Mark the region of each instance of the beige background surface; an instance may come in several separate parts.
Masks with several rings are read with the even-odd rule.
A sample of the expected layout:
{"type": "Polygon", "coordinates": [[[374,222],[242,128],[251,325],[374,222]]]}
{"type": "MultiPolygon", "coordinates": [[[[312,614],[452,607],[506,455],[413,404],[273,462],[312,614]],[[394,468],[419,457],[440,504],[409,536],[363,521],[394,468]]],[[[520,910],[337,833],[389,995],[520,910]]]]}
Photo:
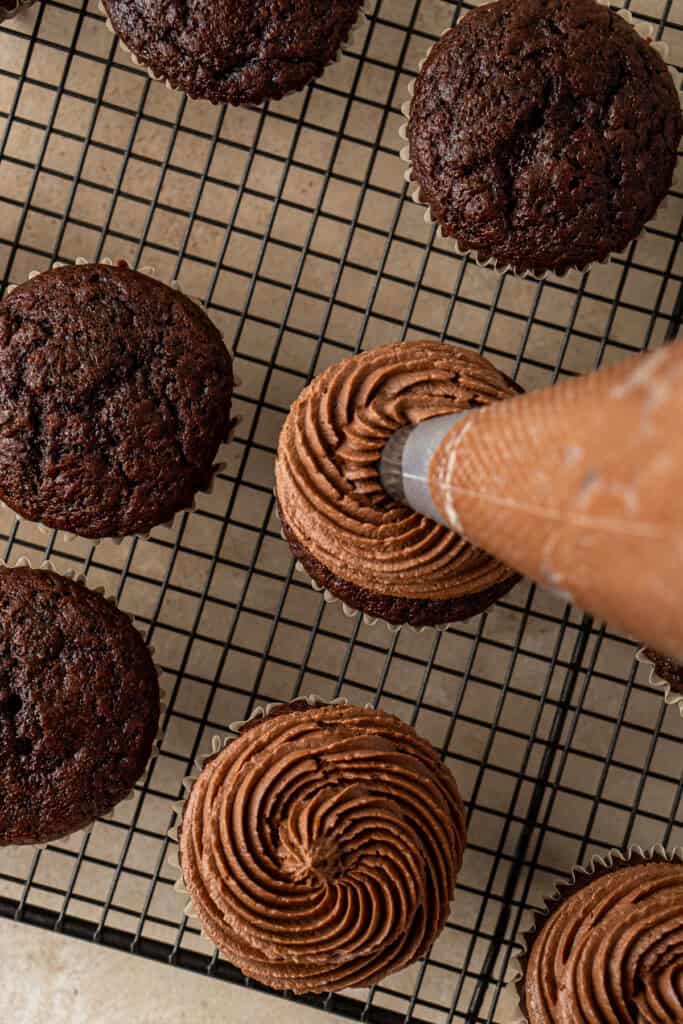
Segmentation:
{"type": "Polygon", "coordinates": [[[53,1024],[212,1024],[271,1024],[275,1018],[283,1024],[320,1024],[335,1019],[320,1012],[276,1001],[262,994],[249,992],[192,974],[108,950],[95,949],[81,942],[47,934],[0,920],[0,1018],[22,1024],[44,1021],[53,1024]]]}

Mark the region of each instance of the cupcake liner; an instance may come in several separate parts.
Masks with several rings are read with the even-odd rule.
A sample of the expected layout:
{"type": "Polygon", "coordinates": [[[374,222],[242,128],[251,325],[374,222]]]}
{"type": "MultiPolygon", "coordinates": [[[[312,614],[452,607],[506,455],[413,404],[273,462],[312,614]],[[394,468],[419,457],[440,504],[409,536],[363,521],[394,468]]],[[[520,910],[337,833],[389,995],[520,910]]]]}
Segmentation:
{"type": "MultiPolygon", "coordinates": [[[[373,617],[359,609],[353,608],[341,599],[337,597],[328,589],[323,587],[310,577],[301,562],[297,560],[295,564],[295,571],[308,579],[314,592],[321,593],[326,604],[340,604],[343,615],[351,620],[362,616],[364,626],[372,626],[383,625],[392,634],[396,634],[404,630],[419,634],[429,631],[440,633],[458,625],[460,623],[449,623],[432,626],[414,626],[410,623],[394,624],[380,618],[373,617]]],[[[280,536],[286,541],[285,533],[280,530],[280,536]]]]}
{"type": "MultiPolygon", "coordinates": [[[[396,634],[405,629],[413,633],[423,633],[429,631],[444,632],[450,628],[469,620],[461,620],[457,623],[449,623],[432,626],[414,626],[410,623],[394,624],[380,618],[373,617],[359,609],[354,608],[336,596],[332,592],[315,581],[307,572],[301,561],[295,560],[295,571],[308,579],[313,590],[322,595],[326,605],[340,604],[342,612],[346,618],[353,619],[362,616],[364,626],[371,626],[384,625],[390,634],[396,634]]],[[[278,507],[276,502],[274,511],[276,518],[280,521],[278,507]]],[[[284,531],[280,529],[280,537],[288,544],[284,531]]],[[[275,497],[277,502],[277,495],[273,492],[275,497]]],[[[472,618],[481,613],[476,613],[472,618]]]]}
{"type": "Polygon", "coordinates": [[[14,8],[6,11],[0,11],[0,24],[14,17],[24,9],[32,5],[37,0],[16,0],[14,8]]]}
{"type": "MultiPolygon", "coordinates": [[[[551,279],[562,279],[572,272],[587,275],[594,266],[610,264],[614,258],[623,254],[633,243],[641,239],[659,214],[670,206],[671,190],[678,188],[681,183],[681,162],[680,157],[677,162],[669,194],[663,199],[652,218],[637,237],[628,242],[622,250],[612,252],[605,259],[591,263],[582,268],[570,267],[560,273],[549,270],[539,275],[530,270],[518,274],[510,264],[501,264],[493,257],[482,259],[476,250],[461,247],[456,239],[448,237],[448,241],[453,243],[456,254],[460,257],[471,257],[478,267],[492,270],[502,276],[508,273],[519,278],[540,281],[551,279]]],[[[445,240],[441,227],[433,216],[428,202],[423,198],[420,185],[413,179],[413,169],[410,157],[408,126],[416,81],[415,77],[408,84],[408,99],[401,105],[401,111],[405,119],[399,128],[399,136],[404,144],[399,151],[401,159],[407,166],[403,179],[408,183],[410,197],[415,204],[425,208],[424,220],[427,225],[437,224],[437,236],[445,240]]],[[[600,5],[614,9],[616,13],[635,29],[641,37],[648,40],[650,44],[666,63],[677,90],[683,108],[681,89],[683,74],[668,61],[669,47],[667,43],[654,40],[654,26],[636,19],[629,10],[615,7],[611,0],[596,0],[600,5]]],[[[417,66],[419,74],[437,43],[433,43],[417,66]]],[[[479,6],[485,6],[498,0],[486,0],[479,6]]],[[[451,31],[450,27],[441,32],[441,38],[451,31]]]]}
{"type": "MultiPolygon", "coordinates": [[[[213,495],[215,488],[216,478],[227,466],[226,449],[233,439],[235,431],[241,420],[240,416],[233,416],[231,423],[228,438],[220,447],[217,453],[217,460],[213,466],[213,475],[208,487],[195,493],[191,505],[177,511],[171,519],[156,525],[146,532],[114,537],[90,538],[65,530],[56,529],[68,543],[78,540],[84,540],[94,547],[106,540],[111,540],[117,547],[133,537],[142,540],[149,540],[152,530],[160,528],[176,528],[184,515],[196,511],[200,495],[213,495]]],[[[15,516],[18,523],[25,523],[38,529],[43,535],[50,536],[56,530],[39,521],[26,519],[0,498],[0,510],[5,509],[15,516]]],[[[107,266],[114,266],[119,262],[107,257],[97,261],[89,260],[83,257],[77,257],[74,262],[77,267],[97,263],[107,266]]],[[[204,310],[204,303],[196,296],[188,295],[181,289],[176,279],[169,283],[169,287],[190,299],[204,310]]],[[[152,266],[140,267],[137,272],[153,278],[157,276],[156,268],[152,266]]],[[[57,269],[71,265],[61,261],[53,261],[49,269],[57,269]]],[[[33,270],[28,275],[27,280],[32,280],[46,271],[33,270]]],[[[10,283],[5,290],[6,295],[11,294],[19,285],[10,283]]],[[[238,386],[238,379],[233,376],[233,387],[238,386]]],[[[232,359],[234,354],[228,351],[232,359]]]]}
{"type": "Polygon", "coordinates": [[[683,862],[683,847],[666,848],[659,843],[645,850],[636,844],[631,846],[624,852],[614,848],[603,855],[594,855],[587,866],[577,865],[572,868],[567,881],[560,882],[545,900],[542,909],[529,911],[531,920],[520,936],[521,952],[511,959],[510,966],[511,973],[505,989],[509,996],[511,1008],[509,1024],[530,1024],[524,1011],[523,990],[527,958],[538,933],[550,916],[567,897],[583,888],[593,880],[623,866],[648,862],[683,862]]]}
{"type": "Polygon", "coordinates": [[[662,691],[664,701],[667,706],[678,706],[679,713],[683,718],[683,695],[676,692],[668,681],[659,676],[656,670],[655,664],[646,655],[646,648],[641,648],[635,655],[636,661],[649,667],[650,669],[648,681],[649,685],[662,691]]]}
{"type": "MultiPolygon", "coordinates": [[[[344,60],[343,49],[355,47],[369,20],[369,16],[374,7],[374,0],[364,0],[359,10],[356,21],[347,35],[335,57],[329,61],[321,75],[317,76],[313,81],[320,80],[328,68],[344,60]]],[[[133,64],[145,71],[150,79],[162,83],[168,90],[186,95],[183,89],[174,87],[166,78],[157,75],[141,61],[125,43],[115,30],[105,8],[102,0],[98,0],[98,8],[105,20],[106,29],[117,39],[119,47],[130,57],[133,64]]],[[[289,91],[282,98],[302,90],[297,88],[289,91]]]]}
{"type": "MultiPolygon", "coordinates": [[[[100,595],[125,615],[142,638],[154,660],[155,649],[147,641],[143,628],[137,624],[133,616],[118,607],[115,596],[107,592],[104,586],[94,587],[89,585],[86,577],[74,569],[60,570],[49,560],[45,560],[35,567],[27,557],[20,557],[13,565],[0,558],[0,568],[13,569],[27,568],[32,570],[47,571],[81,584],[92,592],[100,595]]],[[[163,714],[167,710],[169,695],[165,680],[166,674],[160,665],[154,661],[159,683],[160,701],[159,724],[150,755],[144,768],[135,784],[146,777],[154,761],[159,755],[164,734],[162,723],[163,714]]],[[[24,849],[44,850],[54,843],[63,841],[75,835],[90,835],[97,821],[107,821],[114,820],[117,808],[135,799],[135,785],[129,792],[121,798],[115,806],[86,825],[46,843],[34,844],[21,844],[24,849]]]]}
{"type": "MultiPolygon", "coordinates": [[[[185,797],[171,806],[176,819],[166,834],[174,845],[169,849],[166,860],[169,868],[178,876],[173,886],[174,890],[188,900],[184,910],[185,917],[198,919],[188,892],[184,885],[179,856],[179,825],[183,818],[185,805],[193,785],[201,773],[206,763],[218,755],[223,749],[237,738],[245,726],[255,721],[266,718],[275,711],[284,707],[305,705],[312,708],[327,706],[348,706],[348,701],[344,698],[337,698],[333,700],[326,700],[316,695],[311,695],[286,702],[266,703],[255,708],[247,719],[231,723],[228,728],[235,736],[223,738],[217,735],[212,737],[210,751],[196,758],[189,774],[181,781],[185,792],[185,797]]],[[[212,940],[203,935],[207,942],[213,946],[212,940]]],[[[367,709],[373,705],[366,704],[367,709]]]]}

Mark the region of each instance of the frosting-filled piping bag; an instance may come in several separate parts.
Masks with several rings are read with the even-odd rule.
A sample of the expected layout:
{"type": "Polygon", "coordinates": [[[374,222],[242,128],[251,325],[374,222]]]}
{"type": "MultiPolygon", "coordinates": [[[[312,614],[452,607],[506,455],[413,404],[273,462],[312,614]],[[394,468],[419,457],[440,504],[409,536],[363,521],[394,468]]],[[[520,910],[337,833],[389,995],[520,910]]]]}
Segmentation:
{"type": "Polygon", "coordinates": [[[683,340],[651,353],[643,353],[583,377],[572,378],[549,388],[469,412],[436,418],[394,434],[383,451],[380,470],[383,484],[393,497],[459,533],[506,564],[670,656],[683,661],[683,340]]]}

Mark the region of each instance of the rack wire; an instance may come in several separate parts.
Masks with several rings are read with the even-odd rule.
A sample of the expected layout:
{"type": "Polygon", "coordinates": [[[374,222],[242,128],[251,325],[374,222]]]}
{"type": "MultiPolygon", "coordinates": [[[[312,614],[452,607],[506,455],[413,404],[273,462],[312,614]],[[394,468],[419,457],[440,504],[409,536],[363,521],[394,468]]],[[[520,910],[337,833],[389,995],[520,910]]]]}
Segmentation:
{"type": "MultiPolygon", "coordinates": [[[[408,720],[443,752],[467,799],[470,841],[453,913],[429,957],[370,990],[302,1000],[344,1018],[380,1023],[504,1021],[503,985],[518,942],[522,916],[575,864],[612,847],[683,843],[680,719],[649,686],[633,659],[635,643],[525,583],[491,611],[446,633],[395,633],[348,619],[297,575],[273,512],[272,471],[277,434],[291,402],[312,374],[360,349],[413,336],[456,340],[485,354],[526,387],[541,386],[672,338],[680,328],[683,264],[680,251],[682,194],[676,190],[651,231],[620,257],[588,274],[539,283],[502,277],[455,256],[408,197],[399,155],[400,106],[423,53],[472,3],[439,4],[436,0],[377,0],[361,36],[320,82],[280,103],[236,111],[192,102],[152,81],[118,48],[94,2],[55,0],[35,6],[0,30],[0,265],[4,285],[60,259],[122,257],[137,266],[148,264],[204,301],[235,352],[241,424],[215,491],[175,528],[155,530],[150,540],[91,546],[0,517],[0,555],[12,563],[21,556],[83,571],[92,584],[103,584],[143,624],[171,685],[161,753],[131,801],[92,831],[46,848],[0,851],[0,915],[238,983],[249,983],[205,945],[172,885],[167,830],[194,758],[258,703],[310,693],[378,704],[408,720]]],[[[674,63],[683,61],[683,0],[634,0],[630,7],[670,44],[674,63]]]]}

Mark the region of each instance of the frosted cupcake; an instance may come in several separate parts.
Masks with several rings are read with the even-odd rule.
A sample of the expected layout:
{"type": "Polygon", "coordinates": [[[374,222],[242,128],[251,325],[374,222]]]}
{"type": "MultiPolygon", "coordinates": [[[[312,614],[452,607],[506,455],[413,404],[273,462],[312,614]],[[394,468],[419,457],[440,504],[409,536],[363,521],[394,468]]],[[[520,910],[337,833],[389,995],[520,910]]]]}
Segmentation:
{"type": "Polygon", "coordinates": [[[398,429],[439,415],[459,412],[516,395],[520,389],[484,358],[457,346],[428,340],[376,348],[328,369],[308,386],[291,408],[279,440],[276,464],[276,491],[283,532],[293,554],[317,586],[344,603],[346,607],[395,625],[442,626],[479,614],[511,589],[519,577],[505,566],[450,531],[392,499],[383,488],[379,474],[379,460],[386,441],[398,429]]]}
{"type": "Polygon", "coordinates": [[[636,850],[624,856],[616,853],[593,863],[587,872],[580,871],[550,906],[548,916],[539,915],[534,932],[527,939],[528,951],[523,958],[523,977],[517,987],[524,1019],[529,1024],[605,1024],[612,1022],[639,1024],[675,1024],[683,1020],[683,865],[679,850],[669,855],[659,848],[646,855],[636,850]]]}
{"type": "Polygon", "coordinates": [[[446,922],[465,843],[464,812],[456,783],[433,749],[397,718],[379,711],[348,706],[312,707],[304,701],[282,707],[244,726],[239,737],[206,763],[185,804],[179,830],[179,855],[183,881],[204,934],[245,974],[273,988],[314,994],[373,983],[424,956],[446,922]]]}

